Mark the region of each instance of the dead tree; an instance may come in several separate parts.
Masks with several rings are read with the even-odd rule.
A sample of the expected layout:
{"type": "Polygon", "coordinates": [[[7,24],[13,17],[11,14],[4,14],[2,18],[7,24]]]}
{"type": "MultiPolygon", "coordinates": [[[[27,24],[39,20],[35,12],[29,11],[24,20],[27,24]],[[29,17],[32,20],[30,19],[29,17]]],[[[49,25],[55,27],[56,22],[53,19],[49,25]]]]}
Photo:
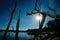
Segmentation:
{"type": "Polygon", "coordinates": [[[34,8],[36,8],[31,11],[32,12],[27,13],[27,17],[29,15],[38,14],[42,14],[43,16],[43,20],[42,18],[41,24],[39,21],[39,28],[40,36],[41,36],[43,24],[44,24],[46,16],[50,16],[52,18],[60,18],[60,14],[59,16],[57,12],[55,9],[48,6],[49,9],[55,12],[55,15],[53,15],[48,12],[40,12],[38,9],[37,11],[37,0],[36,1],[35,5],[36,5],[34,8]]]}
{"type": "Polygon", "coordinates": [[[20,14],[21,10],[19,10],[19,14],[16,27],[16,35],[15,40],[18,40],[18,34],[19,28],[20,18],[20,14]]]}
{"type": "Polygon", "coordinates": [[[9,21],[5,32],[3,36],[2,40],[5,40],[7,34],[7,30],[8,31],[13,18],[14,13],[16,8],[16,1],[14,7],[14,8],[12,12],[11,11],[11,16],[9,21]]]}
{"type": "MultiPolygon", "coordinates": [[[[54,18],[60,18],[60,14],[58,14],[58,12],[53,8],[49,6],[47,7],[52,11],[54,11],[55,15],[54,14],[54,18]]],[[[53,16],[52,14],[51,16],[53,16]]]]}
{"type": "MultiPolygon", "coordinates": [[[[40,16],[40,13],[37,12],[41,12],[37,9],[37,0],[36,0],[34,9],[29,13],[27,13],[27,17],[28,15],[37,14],[40,16]]],[[[43,38],[41,36],[42,28],[44,21],[45,17],[43,17],[43,20],[41,24],[40,23],[40,19],[39,22],[39,28],[40,40],[43,38]]]]}

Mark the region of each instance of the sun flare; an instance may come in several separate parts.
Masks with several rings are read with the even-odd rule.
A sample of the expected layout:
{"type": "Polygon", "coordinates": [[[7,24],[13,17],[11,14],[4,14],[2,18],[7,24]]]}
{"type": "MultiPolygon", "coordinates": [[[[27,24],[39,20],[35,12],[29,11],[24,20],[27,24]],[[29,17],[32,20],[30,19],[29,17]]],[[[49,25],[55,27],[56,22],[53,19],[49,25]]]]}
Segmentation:
{"type": "Polygon", "coordinates": [[[36,20],[40,21],[38,20],[42,21],[42,15],[39,16],[38,14],[36,17],[36,20]]]}

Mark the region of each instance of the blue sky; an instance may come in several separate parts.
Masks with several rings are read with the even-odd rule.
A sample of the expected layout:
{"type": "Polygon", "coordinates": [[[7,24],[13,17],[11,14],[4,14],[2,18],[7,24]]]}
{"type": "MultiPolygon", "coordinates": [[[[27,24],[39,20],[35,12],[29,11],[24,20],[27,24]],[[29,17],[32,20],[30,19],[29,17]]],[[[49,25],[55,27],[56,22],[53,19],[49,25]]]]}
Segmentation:
{"type": "MultiPolygon", "coordinates": [[[[34,7],[35,0],[4,0],[0,0],[0,29],[6,29],[10,16],[11,13],[14,7],[14,2],[16,1],[17,3],[17,7],[14,14],[13,20],[10,27],[11,30],[12,26],[15,28],[16,28],[16,24],[18,16],[18,13],[20,12],[18,12],[20,8],[21,10],[21,17],[20,28],[18,29],[23,30],[30,29],[39,28],[39,23],[38,25],[39,22],[35,19],[36,17],[36,15],[26,16],[26,12],[30,12],[34,7]]],[[[46,0],[38,0],[38,3],[39,7],[38,5],[39,10],[45,11],[49,11],[53,16],[55,14],[47,8],[47,5],[49,5],[57,10],[58,13],[60,13],[60,7],[59,3],[60,5],[60,0],[48,0],[50,1],[46,0]]],[[[45,21],[44,26],[46,25],[48,21],[52,20],[54,19],[47,16],[45,21]]]]}

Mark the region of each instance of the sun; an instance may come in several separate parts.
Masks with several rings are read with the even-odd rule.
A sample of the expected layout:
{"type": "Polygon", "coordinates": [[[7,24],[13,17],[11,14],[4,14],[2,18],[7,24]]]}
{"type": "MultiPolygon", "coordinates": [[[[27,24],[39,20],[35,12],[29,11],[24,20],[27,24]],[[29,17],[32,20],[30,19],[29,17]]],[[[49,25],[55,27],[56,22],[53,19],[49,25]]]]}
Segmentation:
{"type": "Polygon", "coordinates": [[[36,19],[39,20],[40,20],[40,16],[36,16],[36,19]]]}
{"type": "Polygon", "coordinates": [[[38,20],[42,21],[42,15],[39,16],[38,14],[36,17],[36,20],[40,21],[38,20]]]}

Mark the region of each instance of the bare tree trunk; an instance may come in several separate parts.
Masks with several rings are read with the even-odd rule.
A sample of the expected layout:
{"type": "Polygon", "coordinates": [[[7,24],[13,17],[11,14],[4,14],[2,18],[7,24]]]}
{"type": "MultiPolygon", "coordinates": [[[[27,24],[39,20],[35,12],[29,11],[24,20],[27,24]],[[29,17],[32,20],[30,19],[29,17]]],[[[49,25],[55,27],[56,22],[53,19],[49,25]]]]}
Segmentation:
{"type": "Polygon", "coordinates": [[[18,40],[18,34],[19,28],[20,16],[20,11],[19,9],[19,14],[16,27],[16,35],[15,40],[18,40]]]}
{"type": "Polygon", "coordinates": [[[42,40],[42,35],[41,37],[42,32],[42,28],[46,17],[47,16],[43,14],[43,17],[41,22],[41,24],[39,20],[39,30],[40,36],[40,40],[42,40]]]}
{"type": "Polygon", "coordinates": [[[16,3],[15,3],[13,11],[12,11],[10,19],[8,25],[4,34],[2,40],[5,40],[7,33],[8,30],[12,21],[14,12],[15,12],[16,7],[16,3]]]}

